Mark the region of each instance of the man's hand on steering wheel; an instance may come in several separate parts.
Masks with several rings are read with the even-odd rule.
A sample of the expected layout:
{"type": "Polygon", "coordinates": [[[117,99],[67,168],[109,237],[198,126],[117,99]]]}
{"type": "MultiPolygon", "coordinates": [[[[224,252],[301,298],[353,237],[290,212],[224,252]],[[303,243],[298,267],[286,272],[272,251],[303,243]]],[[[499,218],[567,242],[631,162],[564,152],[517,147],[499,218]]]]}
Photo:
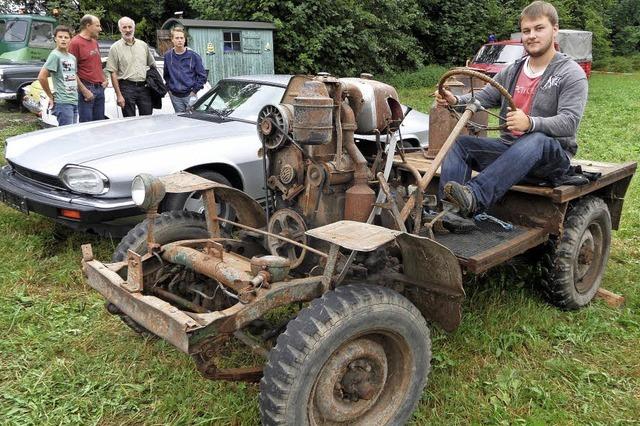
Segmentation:
{"type": "Polygon", "coordinates": [[[514,131],[523,132],[523,133],[529,131],[531,127],[531,121],[529,117],[525,112],[520,109],[512,110],[509,106],[508,111],[506,118],[506,125],[508,130],[512,132],[514,131]]]}
{"type": "Polygon", "coordinates": [[[452,106],[456,104],[457,103],[457,99],[456,98],[450,90],[444,89],[444,96],[441,95],[437,89],[434,94],[436,99],[437,105],[441,107],[452,106]]]}

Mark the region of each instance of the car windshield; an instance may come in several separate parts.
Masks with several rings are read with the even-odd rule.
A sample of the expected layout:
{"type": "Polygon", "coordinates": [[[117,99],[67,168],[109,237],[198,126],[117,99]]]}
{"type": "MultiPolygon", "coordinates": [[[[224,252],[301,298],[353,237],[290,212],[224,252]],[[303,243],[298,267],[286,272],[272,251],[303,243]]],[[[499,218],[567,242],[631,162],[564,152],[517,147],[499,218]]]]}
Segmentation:
{"type": "Polygon", "coordinates": [[[195,110],[201,112],[209,113],[222,116],[253,121],[257,121],[257,117],[260,110],[267,104],[279,104],[286,88],[253,82],[227,80],[223,80],[213,89],[202,98],[199,101],[195,106],[195,110]]]}
{"type": "Polygon", "coordinates": [[[21,42],[25,40],[27,32],[28,26],[28,22],[25,20],[11,20],[7,21],[3,20],[0,20],[0,41],[9,42],[21,42]]]}
{"type": "Polygon", "coordinates": [[[475,63],[498,64],[508,64],[522,57],[524,53],[524,49],[522,45],[489,44],[483,46],[476,55],[473,62],[475,63]]]}

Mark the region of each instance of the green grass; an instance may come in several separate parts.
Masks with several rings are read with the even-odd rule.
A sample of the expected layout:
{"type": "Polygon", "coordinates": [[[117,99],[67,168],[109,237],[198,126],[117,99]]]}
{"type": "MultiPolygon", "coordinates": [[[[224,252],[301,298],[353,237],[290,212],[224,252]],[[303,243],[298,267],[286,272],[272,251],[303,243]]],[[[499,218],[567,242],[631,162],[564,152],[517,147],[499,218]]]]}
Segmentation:
{"type": "MultiPolygon", "coordinates": [[[[80,243],[91,242],[98,258],[107,259],[117,242],[64,231],[38,215],[26,216],[0,205],[0,329],[0,424],[258,424],[257,385],[205,381],[198,374],[189,359],[164,342],[141,339],[103,309],[103,300],[86,285],[80,271],[80,243]]],[[[634,177],[626,197],[621,228],[614,235],[612,250],[603,286],[626,297],[626,305],[614,310],[598,300],[579,312],[562,312],[546,304],[526,278],[505,267],[472,281],[467,289],[462,326],[452,335],[433,330],[433,371],[412,422],[416,424],[628,424],[640,422],[640,245],[640,191],[638,177],[634,177]]],[[[595,73],[590,82],[590,99],[579,134],[579,157],[603,161],[640,160],[640,75],[609,75],[595,73]]],[[[10,114],[0,105],[0,144],[8,136],[35,129],[35,124],[22,121],[27,115],[10,114]]],[[[427,112],[433,99],[427,97],[433,86],[399,89],[403,102],[427,112]]]]}

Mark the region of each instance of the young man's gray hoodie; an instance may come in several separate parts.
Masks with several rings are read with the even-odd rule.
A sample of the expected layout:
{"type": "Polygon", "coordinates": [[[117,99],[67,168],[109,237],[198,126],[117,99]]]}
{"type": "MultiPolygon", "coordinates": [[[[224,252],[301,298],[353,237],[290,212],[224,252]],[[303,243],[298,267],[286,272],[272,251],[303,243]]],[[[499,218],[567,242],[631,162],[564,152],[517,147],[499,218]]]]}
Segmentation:
{"type": "MultiPolygon", "coordinates": [[[[544,72],[533,99],[530,115],[533,125],[529,132],[540,132],[556,139],[571,158],[577,153],[576,135],[578,126],[583,114],[587,100],[588,86],[586,75],[580,66],[568,56],[562,53],[556,53],[554,57],[544,72]]],[[[493,86],[487,85],[481,91],[476,93],[476,98],[487,109],[501,105],[500,116],[506,117],[508,103],[493,86]]],[[[497,74],[494,78],[513,95],[518,76],[525,62],[526,57],[518,60],[497,74]]],[[[501,138],[508,143],[512,143],[516,139],[509,131],[502,131],[501,138]]],[[[468,102],[472,95],[468,94],[458,97],[458,102],[462,104],[468,102]]],[[[501,125],[505,122],[500,120],[501,125]]]]}

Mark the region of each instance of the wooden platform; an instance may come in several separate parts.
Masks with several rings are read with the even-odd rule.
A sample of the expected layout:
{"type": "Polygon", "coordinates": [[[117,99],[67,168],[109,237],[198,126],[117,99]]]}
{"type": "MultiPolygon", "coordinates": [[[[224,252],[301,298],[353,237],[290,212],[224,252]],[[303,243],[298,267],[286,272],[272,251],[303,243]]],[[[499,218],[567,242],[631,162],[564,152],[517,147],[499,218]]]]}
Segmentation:
{"type": "MultiPolygon", "coordinates": [[[[631,161],[623,163],[608,163],[584,160],[573,160],[571,165],[580,165],[584,171],[588,172],[601,173],[601,178],[594,182],[580,186],[565,185],[553,188],[547,187],[520,185],[516,185],[512,187],[513,191],[543,196],[551,199],[553,202],[560,203],[566,202],[579,197],[584,194],[589,193],[634,174],[637,166],[636,162],[631,161]]],[[[425,158],[421,152],[413,152],[405,154],[405,158],[409,164],[416,168],[422,173],[426,171],[428,166],[431,164],[431,160],[425,158]]],[[[402,168],[402,161],[397,155],[395,165],[402,168]]],[[[439,176],[439,169],[436,175],[439,176]]]]}

